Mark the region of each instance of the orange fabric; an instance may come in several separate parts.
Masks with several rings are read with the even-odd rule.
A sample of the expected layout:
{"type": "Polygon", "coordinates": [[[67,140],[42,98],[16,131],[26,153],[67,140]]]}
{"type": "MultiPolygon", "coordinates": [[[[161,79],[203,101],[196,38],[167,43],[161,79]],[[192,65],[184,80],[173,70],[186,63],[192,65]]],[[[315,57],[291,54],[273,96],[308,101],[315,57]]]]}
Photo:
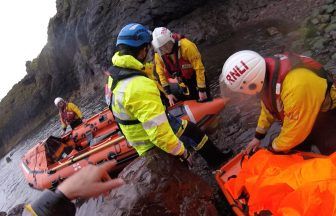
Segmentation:
{"type": "Polygon", "coordinates": [[[238,199],[244,189],[249,196],[248,204],[249,208],[249,214],[252,215],[263,210],[269,210],[275,215],[336,215],[336,153],[326,158],[317,158],[306,160],[299,154],[287,155],[275,155],[265,150],[260,150],[249,159],[244,160],[241,171],[236,178],[231,178],[225,185],[225,187],[233,197],[234,199],[238,199]]]}

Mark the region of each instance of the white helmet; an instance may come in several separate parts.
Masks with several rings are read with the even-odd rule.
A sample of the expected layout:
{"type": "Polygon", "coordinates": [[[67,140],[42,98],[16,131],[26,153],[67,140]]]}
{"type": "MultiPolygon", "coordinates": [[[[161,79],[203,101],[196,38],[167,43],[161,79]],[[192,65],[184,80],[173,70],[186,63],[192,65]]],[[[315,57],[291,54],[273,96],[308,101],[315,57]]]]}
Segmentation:
{"type": "Polygon", "coordinates": [[[63,99],[59,97],[57,97],[54,101],[55,105],[57,106],[59,102],[62,102],[60,101],[65,102],[64,99],[63,99]]]}
{"type": "Polygon", "coordinates": [[[266,63],[263,57],[257,53],[253,51],[248,50],[244,50],[235,53],[228,58],[223,66],[222,73],[220,77],[220,83],[225,82],[226,86],[233,91],[251,95],[259,93],[262,89],[265,77],[266,69],[266,63]]]}
{"type": "Polygon", "coordinates": [[[155,28],[152,34],[153,39],[152,42],[152,46],[153,46],[155,50],[157,50],[164,45],[169,41],[175,42],[175,41],[172,36],[172,34],[170,30],[164,27],[158,27],[156,28],[155,28]]]}

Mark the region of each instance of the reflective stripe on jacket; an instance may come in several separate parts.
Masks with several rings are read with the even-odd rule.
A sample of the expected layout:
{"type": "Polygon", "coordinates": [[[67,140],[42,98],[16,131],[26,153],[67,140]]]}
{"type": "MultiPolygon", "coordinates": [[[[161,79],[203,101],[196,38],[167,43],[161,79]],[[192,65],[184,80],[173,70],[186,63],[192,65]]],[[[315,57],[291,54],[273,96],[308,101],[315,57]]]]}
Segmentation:
{"type": "MultiPolygon", "coordinates": [[[[135,148],[140,156],[153,147],[156,146],[173,155],[182,155],[185,150],[183,143],[179,140],[172,130],[167,119],[164,107],[161,101],[159,91],[154,81],[144,76],[132,76],[118,82],[113,90],[112,105],[113,114],[121,120],[137,120],[141,123],[130,125],[119,125],[122,131],[130,144],[135,148]]],[[[113,56],[112,61],[120,73],[131,73],[132,71],[138,71],[143,69],[143,65],[133,57],[129,55],[121,55],[117,53],[113,56]],[[127,68],[129,70],[123,70],[123,68],[127,68]]],[[[111,73],[112,79],[118,76],[118,72],[111,73]]]]}
{"type": "Polygon", "coordinates": [[[83,117],[81,112],[79,108],[74,104],[70,102],[69,101],[66,105],[66,109],[60,112],[59,111],[60,120],[62,124],[62,128],[66,128],[68,124],[69,125],[72,122],[83,117]]]}
{"type": "MultiPolygon", "coordinates": [[[[196,75],[197,87],[200,88],[206,88],[205,79],[205,74],[204,66],[201,59],[201,55],[198,50],[195,44],[184,37],[183,39],[179,40],[179,45],[178,50],[180,54],[178,57],[180,62],[179,64],[181,68],[182,74],[189,74],[191,69],[196,75]]],[[[167,73],[166,66],[161,58],[158,53],[155,53],[155,58],[156,72],[158,73],[160,81],[163,87],[168,86],[168,78],[169,78],[167,73]]]]}

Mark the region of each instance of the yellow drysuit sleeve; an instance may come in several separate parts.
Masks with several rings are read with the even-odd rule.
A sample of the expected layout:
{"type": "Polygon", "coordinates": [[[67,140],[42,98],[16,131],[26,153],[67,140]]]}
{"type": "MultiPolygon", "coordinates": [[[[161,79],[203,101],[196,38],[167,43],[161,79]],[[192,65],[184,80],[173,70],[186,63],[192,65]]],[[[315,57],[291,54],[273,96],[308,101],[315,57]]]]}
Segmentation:
{"type": "Polygon", "coordinates": [[[287,75],[282,86],[281,97],[284,107],[284,115],[285,115],[280,133],[278,137],[274,139],[272,146],[275,151],[287,151],[298,145],[306,139],[310,133],[312,129],[325,97],[325,92],[327,87],[327,83],[325,79],[319,77],[313,72],[307,69],[301,68],[290,71],[287,75]]]}

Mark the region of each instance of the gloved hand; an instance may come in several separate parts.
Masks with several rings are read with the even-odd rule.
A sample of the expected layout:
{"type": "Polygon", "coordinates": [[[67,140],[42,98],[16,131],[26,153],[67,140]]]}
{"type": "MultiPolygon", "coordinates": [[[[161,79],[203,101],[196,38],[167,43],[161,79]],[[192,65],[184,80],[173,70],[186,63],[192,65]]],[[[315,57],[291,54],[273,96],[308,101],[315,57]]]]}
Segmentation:
{"type": "Polygon", "coordinates": [[[261,143],[261,141],[259,139],[255,138],[253,138],[247,146],[244,152],[244,153],[248,155],[252,152],[255,152],[259,147],[261,143]]]}
{"type": "Polygon", "coordinates": [[[191,153],[190,153],[186,148],[184,152],[181,156],[181,161],[187,165],[189,167],[187,168],[192,168],[193,166],[193,158],[191,153]]]}
{"type": "Polygon", "coordinates": [[[174,102],[179,100],[172,94],[169,94],[167,95],[169,102],[170,106],[172,106],[176,103],[174,102]]]}
{"type": "Polygon", "coordinates": [[[111,179],[108,173],[112,168],[116,166],[117,162],[114,160],[101,164],[103,165],[89,165],[79,171],[75,174],[70,177],[60,184],[57,189],[63,193],[70,201],[76,198],[85,198],[96,197],[105,192],[109,193],[109,191],[115,188],[122,186],[125,182],[120,178],[115,179],[111,179]],[[82,189],[85,188],[85,190],[82,189]]]}
{"type": "Polygon", "coordinates": [[[205,101],[208,97],[207,98],[207,94],[208,93],[204,92],[199,91],[199,100],[201,101],[205,101]]]}

